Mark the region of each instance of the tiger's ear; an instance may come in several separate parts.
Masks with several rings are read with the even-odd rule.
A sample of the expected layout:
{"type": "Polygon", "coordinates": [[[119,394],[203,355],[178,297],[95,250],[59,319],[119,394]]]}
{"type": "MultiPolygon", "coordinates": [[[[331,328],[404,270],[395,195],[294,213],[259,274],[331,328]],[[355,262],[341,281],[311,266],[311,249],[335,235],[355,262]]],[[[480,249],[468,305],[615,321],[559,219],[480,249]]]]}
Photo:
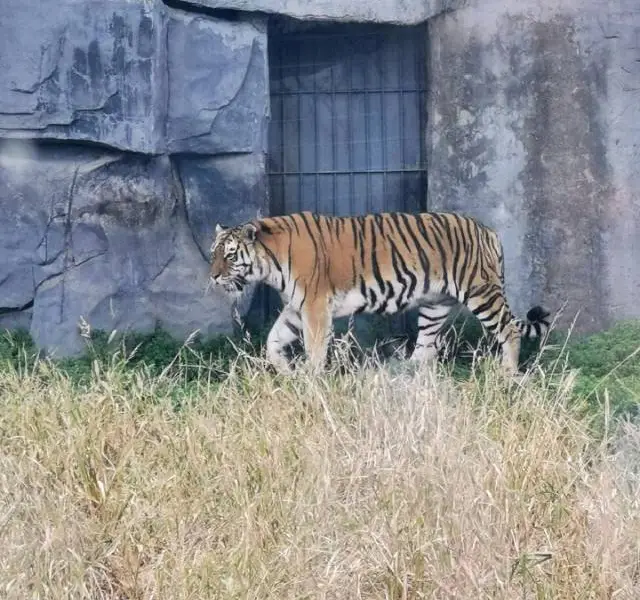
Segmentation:
{"type": "Polygon", "coordinates": [[[241,232],[244,239],[250,242],[254,242],[256,238],[257,234],[259,230],[257,226],[253,223],[247,223],[242,226],[241,232]]]}
{"type": "Polygon", "coordinates": [[[229,228],[225,226],[220,224],[221,223],[217,223],[215,227],[215,234],[218,235],[222,232],[229,228]]]}

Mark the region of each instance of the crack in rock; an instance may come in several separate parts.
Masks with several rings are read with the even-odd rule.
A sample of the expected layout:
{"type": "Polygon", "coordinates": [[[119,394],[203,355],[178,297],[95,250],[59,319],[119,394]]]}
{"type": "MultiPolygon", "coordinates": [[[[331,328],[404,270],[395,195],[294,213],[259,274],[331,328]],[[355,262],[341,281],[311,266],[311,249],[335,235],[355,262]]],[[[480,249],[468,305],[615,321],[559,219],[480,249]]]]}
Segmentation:
{"type": "Polygon", "coordinates": [[[20,313],[33,308],[34,304],[34,300],[32,299],[23,305],[18,307],[4,307],[0,306],[0,315],[6,315],[20,313]]]}

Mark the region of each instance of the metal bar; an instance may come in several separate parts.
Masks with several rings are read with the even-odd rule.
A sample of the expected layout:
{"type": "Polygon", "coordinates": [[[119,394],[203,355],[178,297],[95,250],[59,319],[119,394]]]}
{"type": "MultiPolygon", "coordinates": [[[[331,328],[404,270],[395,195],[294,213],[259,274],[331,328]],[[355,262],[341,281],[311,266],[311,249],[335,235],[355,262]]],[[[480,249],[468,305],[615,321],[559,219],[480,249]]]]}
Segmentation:
{"type": "MultiPolygon", "coordinates": [[[[380,117],[381,137],[383,141],[381,146],[382,162],[382,167],[383,175],[382,173],[383,191],[383,209],[387,210],[388,204],[388,180],[386,171],[387,165],[386,145],[384,141],[386,139],[385,124],[385,117],[384,119],[385,109],[384,95],[382,92],[379,97],[380,99],[380,117]]],[[[380,87],[383,88],[384,84],[383,67],[381,67],[380,78],[380,87]]]]}
{"type": "MultiPolygon", "coordinates": [[[[349,92],[347,95],[347,116],[346,123],[348,134],[348,143],[349,169],[353,169],[354,164],[353,157],[353,145],[350,140],[353,138],[351,122],[352,100],[353,78],[353,65],[352,61],[353,57],[351,53],[348,57],[349,87],[349,92]]],[[[349,214],[354,214],[354,195],[355,187],[354,176],[351,172],[349,179],[349,214]]]]}
{"type": "MultiPolygon", "coordinates": [[[[403,90],[399,90],[399,118],[401,165],[404,167],[406,163],[405,158],[405,142],[404,119],[404,101],[403,90]]],[[[404,54],[401,46],[399,57],[399,65],[398,63],[399,71],[400,81],[404,80],[404,54]]],[[[402,197],[403,209],[406,208],[406,179],[401,177],[402,185],[402,197]]],[[[398,42],[402,45],[402,39],[398,42]]]]}
{"type": "MultiPolygon", "coordinates": [[[[371,108],[369,100],[370,96],[365,94],[363,99],[364,109],[364,137],[365,141],[364,150],[364,158],[367,169],[366,180],[366,211],[371,212],[371,176],[369,172],[369,169],[371,165],[371,149],[369,129],[369,123],[368,114],[371,108]]],[[[363,85],[363,89],[367,90],[367,77],[368,65],[364,64],[362,68],[363,85]]]]}
{"type": "Polygon", "coordinates": [[[314,149],[315,181],[314,202],[315,212],[318,212],[319,208],[319,176],[318,171],[319,167],[318,136],[318,102],[317,85],[316,58],[318,46],[316,45],[313,49],[312,72],[313,88],[312,115],[313,121],[314,149]]]}
{"type": "MultiPolygon", "coordinates": [[[[298,126],[297,130],[298,148],[298,165],[299,171],[302,167],[302,100],[301,102],[302,95],[298,94],[297,96],[298,102],[298,126]]],[[[298,189],[297,210],[302,210],[302,197],[303,191],[302,176],[298,176],[298,189]]],[[[296,72],[297,83],[296,90],[300,90],[301,71],[300,50],[300,46],[297,47],[298,61],[296,72]]]]}
{"type": "MultiPolygon", "coordinates": [[[[338,95],[352,95],[354,92],[361,93],[368,95],[375,94],[390,94],[404,92],[421,92],[426,90],[418,88],[400,88],[396,89],[392,88],[382,89],[367,89],[363,88],[355,90],[336,90],[334,93],[338,95]]],[[[299,90],[297,91],[287,91],[273,92],[269,95],[273,97],[278,96],[289,96],[310,95],[314,95],[315,91],[305,90],[299,90]]]]}
{"type": "Polygon", "coordinates": [[[335,170],[324,170],[302,171],[285,171],[281,172],[277,171],[271,171],[270,174],[275,175],[314,175],[317,173],[323,175],[343,174],[344,175],[354,174],[358,175],[377,174],[382,174],[386,173],[390,174],[397,173],[419,173],[425,170],[421,167],[416,168],[394,169],[357,169],[335,170]]]}
{"type": "Polygon", "coordinates": [[[423,170],[421,190],[420,209],[424,211],[428,210],[427,202],[428,194],[428,168],[427,159],[426,132],[429,116],[427,113],[427,106],[428,62],[427,50],[429,42],[428,35],[428,26],[426,23],[419,29],[420,67],[419,73],[421,78],[419,87],[423,89],[420,93],[420,113],[421,119],[420,123],[421,145],[420,150],[421,154],[420,161],[423,166],[423,170]]]}
{"type": "MultiPolygon", "coordinates": [[[[329,112],[330,116],[331,124],[332,154],[331,163],[334,170],[337,168],[337,145],[336,124],[336,120],[334,117],[336,111],[335,94],[335,70],[332,64],[331,71],[331,81],[330,85],[331,89],[331,103],[329,112]]],[[[332,214],[336,214],[336,199],[338,194],[337,189],[337,175],[334,171],[332,178],[332,214]]]]}

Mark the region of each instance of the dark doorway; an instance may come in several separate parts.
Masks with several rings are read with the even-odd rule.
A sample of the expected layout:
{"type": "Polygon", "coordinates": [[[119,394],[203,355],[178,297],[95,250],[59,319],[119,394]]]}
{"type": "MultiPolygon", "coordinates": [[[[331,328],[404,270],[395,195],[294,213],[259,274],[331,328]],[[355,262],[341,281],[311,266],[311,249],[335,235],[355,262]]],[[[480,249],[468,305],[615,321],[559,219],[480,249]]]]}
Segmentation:
{"type": "Polygon", "coordinates": [[[425,209],[427,179],[424,147],[426,79],[425,51],[427,39],[425,26],[405,27],[371,25],[337,24],[307,26],[302,30],[291,26],[289,21],[274,21],[270,32],[269,53],[271,112],[268,166],[271,214],[276,215],[305,210],[344,215],[391,210],[417,211],[425,209]]]}

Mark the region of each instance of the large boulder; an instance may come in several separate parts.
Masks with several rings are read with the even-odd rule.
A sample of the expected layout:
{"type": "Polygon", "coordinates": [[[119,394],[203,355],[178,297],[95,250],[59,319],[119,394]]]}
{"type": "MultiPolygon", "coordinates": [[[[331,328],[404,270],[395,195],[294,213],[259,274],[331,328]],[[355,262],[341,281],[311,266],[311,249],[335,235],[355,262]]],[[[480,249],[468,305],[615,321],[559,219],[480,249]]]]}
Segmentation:
{"type": "Polygon", "coordinates": [[[168,44],[169,105],[167,124],[167,149],[171,152],[210,154],[266,151],[266,134],[269,111],[269,96],[266,25],[259,19],[229,22],[224,20],[172,11],[169,23],[168,44]]]}
{"type": "Polygon", "coordinates": [[[0,246],[0,327],[27,326],[40,346],[64,355],[79,351],[83,344],[77,324],[84,318],[93,328],[144,331],[160,326],[183,338],[198,328],[205,336],[232,330],[229,298],[215,290],[206,291],[208,246],[216,222],[255,216],[258,205],[266,212],[265,168],[266,136],[269,113],[266,18],[250,14],[231,20],[170,8],[159,0],[63,1],[9,0],[3,3],[0,24],[0,246]],[[180,169],[189,186],[186,194],[181,187],[180,169]]]}
{"type": "Polygon", "coordinates": [[[19,0],[4,0],[0,23],[0,137],[92,141],[119,149],[144,153],[177,152],[214,153],[264,151],[269,110],[266,25],[260,16],[230,21],[169,9],[159,0],[144,1],[112,0],[108,2],[19,0]]]}
{"type": "Polygon", "coordinates": [[[12,153],[13,161],[0,161],[0,185],[11,192],[0,204],[3,231],[0,239],[3,255],[11,257],[3,265],[5,275],[0,284],[0,294],[5,308],[17,313],[26,308],[31,312],[30,330],[38,345],[61,354],[70,354],[82,349],[83,344],[78,326],[83,317],[94,329],[147,331],[160,326],[182,338],[198,329],[205,335],[230,332],[230,303],[225,294],[207,288],[207,264],[196,244],[186,218],[183,193],[175,167],[167,156],[149,157],[96,150],[50,147],[38,147],[33,155],[12,153]]]}
{"type": "Polygon", "coordinates": [[[123,149],[145,152],[157,152],[164,146],[163,133],[164,107],[166,103],[165,9],[161,1],[131,2],[127,0],[112,0],[108,2],[87,2],[83,0],[62,0],[55,2],[35,0],[3,0],[0,24],[0,137],[88,140],[123,149]]]}

